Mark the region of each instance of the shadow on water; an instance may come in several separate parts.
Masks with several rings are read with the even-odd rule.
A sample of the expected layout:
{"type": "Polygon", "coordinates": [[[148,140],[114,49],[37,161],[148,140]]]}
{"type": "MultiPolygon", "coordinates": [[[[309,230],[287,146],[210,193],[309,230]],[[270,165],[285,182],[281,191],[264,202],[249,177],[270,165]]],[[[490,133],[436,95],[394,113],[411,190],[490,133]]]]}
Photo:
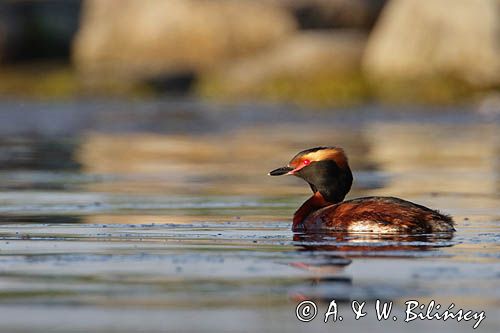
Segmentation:
{"type": "Polygon", "coordinates": [[[25,224],[68,224],[81,223],[85,220],[78,216],[64,215],[0,215],[0,224],[18,224],[16,223],[25,224]]]}
{"type": "Polygon", "coordinates": [[[35,138],[30,138],[13,137],[0,139],[0,170],[24,169],[31,170],[49,170],[53,171],[62,170],[80,170],[80,164],[75,158],[74,154],[77,146],[77,141],[73,139],[59,140],[61,139],[35,138]]]}

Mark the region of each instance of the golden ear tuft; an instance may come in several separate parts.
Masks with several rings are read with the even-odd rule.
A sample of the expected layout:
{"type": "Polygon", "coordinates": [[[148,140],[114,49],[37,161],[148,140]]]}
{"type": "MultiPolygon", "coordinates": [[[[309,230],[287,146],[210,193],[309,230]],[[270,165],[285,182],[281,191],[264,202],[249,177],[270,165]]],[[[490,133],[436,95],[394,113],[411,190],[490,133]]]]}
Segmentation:
{"type": "Polygon", "coordinates": [[[309,160],[310,162],[314,162],[326,160],[333,160],[341,167],[347,167],[347,158],[344,151],[341,147],[329,146],[331,147],[318,147],[305,150],[300,152],[291,160],[290,165],[296,165],[300,164],[304,160],[309,160]]]}

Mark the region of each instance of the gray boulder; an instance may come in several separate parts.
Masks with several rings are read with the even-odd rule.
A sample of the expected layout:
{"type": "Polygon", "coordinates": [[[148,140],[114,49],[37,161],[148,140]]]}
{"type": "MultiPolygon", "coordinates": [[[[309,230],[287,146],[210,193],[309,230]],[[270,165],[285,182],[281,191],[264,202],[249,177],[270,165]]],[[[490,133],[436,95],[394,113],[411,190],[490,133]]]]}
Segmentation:
{"type": "Polygon", "coordinates": [[[362,56],[366,42],[366,35],[357,31],[347,31],[325,32],[302,32],[285,39],[271,48],[265,50],[253,56],[231,62],[202,77],[201,91],[203,95],[217,95],[233,97],[271,97],[284,98],[292,100],[322,98],[333,98],[336,96],[315,96],[326,88],[322,94],[334,94],[338,87],[349,85],[339,82],[354,75],[359,71],[362,56]]]}
{"type": "Polygon", "coordinates": [[[272,45],[295,30],[295,20],[286,10],[270,4],[252,1],[202,0],[107,0],[86,0],[84,5],[80,28],[73,46],[73,59],[78,70],[82,73],[99,77],[108,72],[117,77],[145,78],[181,72],[200,72],[222,63],[227,60],[250,54],[272,45]]]}
{"type": "Polygon", "coordinates": [[[454,77],[476,86],[490,86],[500,83],[500,0],[436,0],[432,1],[410,0],[392,0],[387,5],[370,37],[364,57],[364,68],[371,77],[377,79],[383,78],[409,80],[433,77],[454,77]]]}

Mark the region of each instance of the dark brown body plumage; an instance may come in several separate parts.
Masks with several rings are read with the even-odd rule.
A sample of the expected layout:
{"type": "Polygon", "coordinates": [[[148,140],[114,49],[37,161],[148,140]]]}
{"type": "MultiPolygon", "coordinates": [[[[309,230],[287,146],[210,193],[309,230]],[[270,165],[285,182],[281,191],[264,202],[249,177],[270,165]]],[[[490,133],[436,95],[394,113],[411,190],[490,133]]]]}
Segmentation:
{"type": "Polygon", "coordinates": [[[281,175],[286,174],[298,176],[308,182],[314,194],[294,213],[292,230],[297,231],[318,231],[322,230],[335,231],[385,233],[425,233],[454,232],[453,222],[451,218],[436,211],[420,205],[394,197],[366,197],[347,201],[343,201],[351,186],[353,178],[344,151],[338,147],[317,147],[300,152],[293,158],[287,166],[271,171],[270,175],[281,175]]]}
{"type": "Polygon", "coordinates": [[[368,232],[391,233],[396,233],[400,232],[411,233],[423,233],[446,232],[453,230],[453,224],[451,218],[436,211],[420,205],[394,197],[366,197],[347,201],[327,206],[311,213],[304,219],[298,229],[303,228],[306,230],[316,230],[327,229],[333,231],[368,232]]]}

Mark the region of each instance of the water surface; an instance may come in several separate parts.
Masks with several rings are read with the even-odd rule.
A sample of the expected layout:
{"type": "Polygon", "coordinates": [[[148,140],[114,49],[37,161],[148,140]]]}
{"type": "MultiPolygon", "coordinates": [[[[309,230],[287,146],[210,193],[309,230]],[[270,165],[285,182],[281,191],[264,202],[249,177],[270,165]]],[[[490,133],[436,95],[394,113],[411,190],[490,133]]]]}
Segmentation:
{"type": "MultiPolygon", "coordinates": [[[[64,105],[32,105],[24,106],[32,115],[10,127],[0,125],[0,332],[262,332],[359,331],[411,331],[472,332],[473,322],[416,321],[404,324],[404,301],[415,299],[426,304],[434,299],[444,307],[454,302],[457,308],[487,312],[477,332],[499,332],[500,222],[499,190],[500,186],[498,123],[460,111],[444,110],[438,117],[433,113],[379,113],[364,109],[317,113],[310,118],[297,111],[268,109],[262,106],[245,106],[227,110],[205,109],[194,103],[148,103],[129,106],[96,103],[100,106],[64,105]],[[349,198],[373,195],[393,195],[436,208],[455,217],[456,235],[384,236],[360,234],[293,234],[290,230],[291,214],[309,194],[307,185],[292,177],[269,178],[266,172],[287,162],[299,150],[313,146],[339,144],[347,150],[356,180],[349,198]],[[295,306],[304,299],[317,302],[320,312],[315,320],[304,324],[295,318],[295,306]],[[373,304],[376,300],[393,301],[398,321],[378,322],[374,317],[373,304]],[[321,318],[333,298],[339,303],[344,321],[325,324],[321,318]],[[368,317],[355,321],[350,309],[351,300],[367,301],[368,317]],[[66,110],[80,119],[53,116],[66,110]]],[[[1,104],[4,120],[12,117],[12,104],[1,104]]]]}

